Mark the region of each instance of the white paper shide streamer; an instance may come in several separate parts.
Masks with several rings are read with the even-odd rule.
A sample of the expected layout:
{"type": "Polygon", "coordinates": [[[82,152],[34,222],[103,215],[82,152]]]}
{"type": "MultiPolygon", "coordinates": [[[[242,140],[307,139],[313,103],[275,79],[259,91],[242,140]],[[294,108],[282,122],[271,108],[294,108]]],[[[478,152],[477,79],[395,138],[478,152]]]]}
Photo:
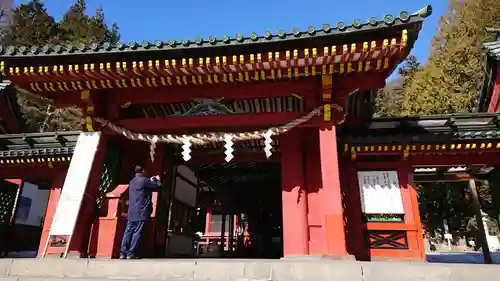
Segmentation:
{"type": "Polygon", "coordinates": [[[150,154],[151,162],[154,162],[155,157],[155,153],[156,143],[158,142],[159,138],[156,136],[155,136],[151,139],[150,148],[150,154]]]}
{"type": "Polygon", "coordinates": [[[233,145],[234,144],[232,140],[233,139],[233,135],[229,134],[225,134],[224,136],[225,146],[224,144],[226,158],[225,156],[225,158],[226,162],[230,162],[234,157],[233,152],[234,152],[233,145]]]}
{"type": "Polygon", "coordinates": [[[186,136],[181,139],[182,145],[182,154],[181,152],[184,161],[189,161],[191,158],[191,143],[192,137],[190,136],[186,136]]]}
{"type": "Polygon", "coordinates": [[[268,130],[264,135],[264,145],[265,143],[264,151],[267,158],[270,158],[272,154],[272,144],[273,140],[272,139],[273,132],[272,130],[268,130]]]}

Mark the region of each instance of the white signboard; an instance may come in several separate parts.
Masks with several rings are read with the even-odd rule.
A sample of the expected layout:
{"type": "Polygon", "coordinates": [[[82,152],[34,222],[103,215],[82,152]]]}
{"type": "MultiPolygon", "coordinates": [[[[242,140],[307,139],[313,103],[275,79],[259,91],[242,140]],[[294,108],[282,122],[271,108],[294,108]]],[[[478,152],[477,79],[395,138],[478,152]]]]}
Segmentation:
{"type": "Polygon", "coordinates": [[[100,136],[100,132],[95,132],[91,133],[81,133],[78,139],[63,186],[61,196],[58,202],[50,230],[50,235],[72,235],[76,223],[90,173],[99,142],[100,136]]]}
{"type": "Polygon", "coordinates": [[[370,214],[404,214],[403,204],[401,194],[401,189],[396,171],[358,171],[358,182],[360,190],[362,209],[363,213],[370,214]]]}
{"type": "Polygon", "coordinates": [[[45,217],[50,190],[40,190],[37,185],[24,181],[23,184],[22,191],[17,208],[15,220],[15,224],[26,225],[38,227],[42,226],[44,215],[45,217]]]}

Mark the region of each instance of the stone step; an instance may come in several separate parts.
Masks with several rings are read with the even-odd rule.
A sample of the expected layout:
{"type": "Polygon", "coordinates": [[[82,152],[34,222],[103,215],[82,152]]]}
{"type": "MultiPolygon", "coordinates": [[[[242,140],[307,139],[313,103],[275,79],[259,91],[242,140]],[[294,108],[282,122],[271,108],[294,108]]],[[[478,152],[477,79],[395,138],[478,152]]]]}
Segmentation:
{"type": "Polygon", "coordinates": [[[0,260],[0,276],[7,277],[33,278],[42,276],[46,281],[51,278],[113,279],[132,280],[189,280],[204,281],[208,280],[221,281],[274,280],[279,281],[318,280],[333,281],[340,280],[361,281],[361,264],[354,261],[308,260],[253,260],[231,259],[164,259],[120,260],[70,259],[22,259],[0,260]]]}
{"type": "Polygon", "coordinates": [[[280,260],[204,259],[172,259],[126,260],[51,259],[0,259],[0,281],[79,281],[101,280],[124,281],[231,281],[368,281],[401,280],[409,281],[418,280],[448,281],[461,280],[493,281],[500,280],[500,266],[494,265],[429,264],[421,262],[362,262],[304,259],[280,260]]]}
{"type": "MultiPolygon", "coordinates": [[[[2,277],[1,276],[0,281],[89,281],[106,280],[108,279],[97,278],[66,278],[44,277],[2,277]]],[[[207,281],[205,280],[200,280],[178,279],[124,279],[118,278],[120,279],[109,279],[111,281],[207,281]]],[[[219,280],[215,280],[213,281],[217,281],[219,280]]]]}
{"type": "MultiPolygon", "coordinates": [[[[107,279],[95,278],[67,278],[45,277],[0,277],[0,281],[90,281],[105,280],[107,279]]],[[[205,280],[200,280],[178,279],[154,279],[156,280],[148,279],[123,279],[119,278],[121,279],[108,279],[111,281],[167,281],[207,281],[205,280]]],[[[217,281],[219,280],[215,280],[213,281],[217,281]]]]}

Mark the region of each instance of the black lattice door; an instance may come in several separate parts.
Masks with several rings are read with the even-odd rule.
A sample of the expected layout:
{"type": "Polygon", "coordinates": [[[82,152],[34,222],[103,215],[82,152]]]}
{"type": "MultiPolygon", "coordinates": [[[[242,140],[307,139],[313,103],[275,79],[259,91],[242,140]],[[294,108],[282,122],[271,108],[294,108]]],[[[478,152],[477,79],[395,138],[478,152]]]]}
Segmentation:
{"type": "Polygon", "coordinates": [[[18,189],[18,185],[8,182],[4,181],[0,181],[0,255],[4,254],[7,250],[6,246],[9,245],[8,236],[13,210],[18,189]]]}

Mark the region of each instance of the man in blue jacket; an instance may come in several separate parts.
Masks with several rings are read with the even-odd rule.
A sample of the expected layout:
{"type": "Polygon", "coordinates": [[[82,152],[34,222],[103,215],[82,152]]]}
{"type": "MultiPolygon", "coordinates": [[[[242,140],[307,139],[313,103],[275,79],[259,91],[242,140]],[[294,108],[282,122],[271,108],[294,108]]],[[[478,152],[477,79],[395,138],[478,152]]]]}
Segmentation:
{"type": "Polygon", "coordinates": [[[135,177],[130,181],[128,189],[129,194],[128,209],[128,219],[121,246],[120,255],[120,259],[133,259],[138,257],[134,254],[139,243],[141,234],[146,220],[150,218],[152,211],[152,192],[158,191],[161,186],[160,177],[158,176],[147,178],[143,167],[138,164],[135,168],[135,177]]]}

